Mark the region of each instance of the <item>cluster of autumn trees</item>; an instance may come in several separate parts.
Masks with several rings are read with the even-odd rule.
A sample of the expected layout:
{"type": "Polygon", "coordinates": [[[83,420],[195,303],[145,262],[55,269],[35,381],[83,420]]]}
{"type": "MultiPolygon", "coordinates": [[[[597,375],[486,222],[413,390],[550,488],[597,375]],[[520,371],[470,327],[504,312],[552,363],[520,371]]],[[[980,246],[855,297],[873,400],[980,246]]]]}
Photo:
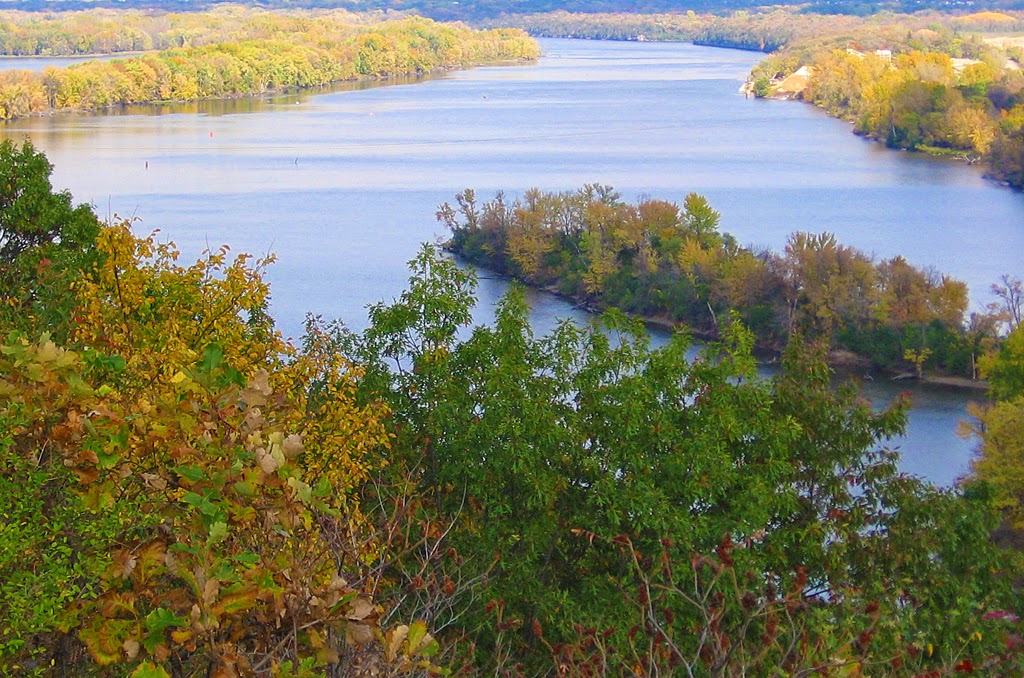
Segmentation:
{"type": "MultiPolygon", "coordinates": [[[[1023,669],[1019,553],[999,548],[989,537],[1000,521],[994,490],[981,481],[945,491],[900,474],[884,440],[903,429],[903,407],[875,412],[848,387],[834,391],[817,347],[791,341],[780,376],[764,380],[753,375],[752,337],[738,320],[722,318],[722,340],[694,362],[684,333],[655,351],[640,324],[612,313],[591,329],[565,323],[546,338],[532,335],[522,292],[515,289],[500,305],[494,326],[471,328],[475,275],[427,247],[412,261],[409,287],[397,300],[371,308],[369,328],[357,334],[311,317],[300,345],[288,346],[272,328],[261,262],[222,248],[184,265],[172,245],[132,234],[129,224],[105,225],[49,185],[50,165],[30,145],[1,144],[0,309],[0,597],[0,672],[19,675],[196,675],[628,675],[811,675],[946,675],[975,671],[1011,676],[1023,669]]],[[[688,230],[705,244],[719,239],[711,210],[695,197],[687,206],[688,230]]],[[[589,208],[616,210],[607,198],[589,208]]]]}
{"type": "Polygon", "coordinates": [[[834,113],[854,119],[856,131],[883,141],[890,147],[914,150],[944,150],[975,158],[986,158],[995,171],[1006,166],[996,159],[996,149],[1004,145],[1009,135],[1022,126],[1024,109],[1017,101],[1024,79],[1018,69],[1009,70],[981,61],[956,69],[949,55],[915,50],[891,57],[838,51],[815,59],[812,65],[813,71],[802,97],[834,113]]]}
{"type": "MultiPolygon", "coordinates": [[[[11,56],[65,56],[123,53],[200,46],[216,42],[237,41],[267,36],[267,29],[278,35],[283,24],[274,30],[274,15],[245,9],[239,6],[223,5],[206,12],[172,13],[131,10],[117,11],[99,9],[87,11],[48,13],[9,11],[0,12],[0,54],[11,56]]],[[[351,14],[345,18],[350,25],[358,23],[357,15],[351,14]]],[[[335,12],[333,16],[341,18],[343,13],[335,12]]]]}
{"type": "Polygon", "coordinates": [[[1006,518],[1001,536],[1018,546],[1017,533],[1024,525],[1024,413],[1024,284],[1020,280],[1008,279],[995,289],[1003,300],[1003,317],[1009,329],[1008,335],[998,350],[982,359],[982,367],[990,383],[990,395],[993,402],[972,407],[973,422],[965,423],[968,432],[979,436],[983,442],[972,467],[974,475],[990,484],[997,492],[997,501],[1006,518]]]}
{"type": "Polygon", "coordinates": [[[856,132],[885,142],[890,147],[952,155],[985,162],[991,175],[1019,188],[1024,186],[1024,142],[1021,97],[1024,82],[1016,47],[1003,48],[980,37],[984,32],[1006,32],[1019,28],[1020,17],[984,11],[922,26],[864,26],[843,26],[848,32],[827,31],[824,35],[799,37],[758,66],[752,75],[755,94],[766,95],[772,93],[772,82],[804,65],[809,73],[800,97],[854,123],[856,132]]]}
{"type": "Polygon", "coordinates": [[[968,300],[966,284],[946,276],[916,268],[899,256],[879,261],[853,248],[841,245],[832,234],[793,233],[783,253],[750,250],[718,230],[719,215],[699,194],[688,195],[682,207],[662,200],[646,199],[636,204],[625,203],[611,187],[592,185],[574,192],[546,193],[533,189],[511,203],[502,196],[478,205],[472,190],[458,195],[455,207],[446,204],[437,215],[452,232],[451,250],[476,263],[536,285],[552,288],[581,302],[600,307],[612,306],[646,317],[684,323],[701,333],[715,336],[735,312],[763,346],[779,350],[794,334],[817,337],[871,359],[874,364],[891,368],[941,369],[973,377],[979,352],[995,338],[998,322],[990,315],[974,314],[970,330],[963,328],[968,300]]]}
{"type": "Polygon", "coordinates": [[[536,43],[518,30],[500,29],[483,32],[456,25],[439,24],[426,19],[413,18],[360,25],[348,23],[343,15],[297,17],[265,13],[252,16],[247,38],[240,41],[213,42],[199,47],[183,47],[112,61],[94,61],[62,68],[47,68],[41,73],[14,70],[0,72],[0,118],[10,118],[54,110],[91,110],[122,104],[235,97],[288,88],[303,88],[366,77],[379,78],[405,74],[416,74],[486,62],[533,58],[539,55],[536,43]]]}
{"type": "Polygon", "coordinates": [[[398,13],[370,12],[350,12],[340,9],[312,11],[294,10],[283,12],[222,3],[203,11],[175,12],[101,9],[50,13],[12,11],[0,11],[0,54],[8,56],[75,56],[150,51],[203,46],[217,43],[272,39],[290,39],[297,33],[306,34],[312,43],[336,43],[353,36],[363,29],[390,19],[396,20],[404,17],[398,13]]]}

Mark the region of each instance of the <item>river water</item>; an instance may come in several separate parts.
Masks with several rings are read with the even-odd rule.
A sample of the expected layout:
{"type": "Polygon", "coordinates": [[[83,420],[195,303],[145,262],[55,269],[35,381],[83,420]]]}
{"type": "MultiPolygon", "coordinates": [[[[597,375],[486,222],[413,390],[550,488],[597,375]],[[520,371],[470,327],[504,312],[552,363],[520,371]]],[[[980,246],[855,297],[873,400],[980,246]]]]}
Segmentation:
{"type": "MultiPolygon", "coordinates": [[[[840,241],[883,257],[902,254],[917,266],[931,266],[969,282],[975,308],[989,301],[988,286],[1004,273],[1020,273],[1024,240],[1024,197],[983,179],[978,168],[885,149],[850,134],[849,126],[803,104],[746,99],[737,92],[759,53],[672,44],[542,40],[545,57],[532,65],[484,68],[399,84],[343,86],[334,90],[236,101],[133,108],[106,115],[61,115],[10,122],[0,129],[3,138],[30,138],[54,163],[53,181],[104,216],[137,217],[139,232],[157,229],[190,256],[227,242],[234,252],[276,253],[278,260],[270,271],[274,316],[285,335],[297,337],[306,311],[341,319],[356,330],[366,325],[366,305],[398,296],[407,280],[405,265],[422,243],[445,237],[433,216],[438,205],[469,186],[484,200],[500,189],[514,197],[529,187],[565,191],[590,183],[611,184],[630,201],[644,195],[678,201],[691,191],[703,192],[722,214],[722,227],[744,243],[780,249],[792,231],[834,231],[840,241]]],[[[906,470],[946,485],[966,470],[973,443],[957,438],[953,430],[967,403],[963,393],[931,389],[912,392],[916,405],[906,439],[898,440],[906,470]]],[[[545,294],[533,294],[535,325],[540,332],[562,317],[586,315],[545,294]]],[[[507,283],[485,277],[481,282],[481,323],[507,283]]],[[[895,386],[866,382],[867,395],[880,402],[894,396],[895,386]]]]}

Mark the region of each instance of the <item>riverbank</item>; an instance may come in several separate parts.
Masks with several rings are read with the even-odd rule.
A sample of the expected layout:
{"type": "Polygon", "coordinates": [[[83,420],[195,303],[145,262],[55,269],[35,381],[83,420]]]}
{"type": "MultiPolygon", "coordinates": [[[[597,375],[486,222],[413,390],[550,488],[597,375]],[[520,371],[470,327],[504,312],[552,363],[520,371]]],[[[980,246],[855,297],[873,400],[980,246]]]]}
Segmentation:
{"type": "Polygon", "coordinates": [[[310,89],[331,84],[430,73],[476,66],[535,60],[540,54],[539,45],[524,33],[513,29],[476,30],[415,17],[358,26],[336,22],[321,26],[316,34],[278,32],[272,37],[210,43],[200,47],[185,47],[112,60],[89,60],[62,68],[48,68],[42,73],[21,70],[0,72],[0,119],[11,119],[60,111],[98,111],[121,105],[228,99],[310,89]]]}
{"type": "MultiPolygon", "coordinates": [[[[911,382],[929,388],[945,391],[955,391],[977,395],[984,398],[988,388],[988,381],[968,378],[953,375],[925,373],[919,377],[915,372],[888,368],[874,364],[869,357],[841,348],[833,348],[826,354],[826,361],[831,368],[844,377],[870,381],[911,382]]],[[[575,308],[590,314],[599,315],[612,308],[597,301],[565,293],[555,285],[539,285],[483,267],[452,248],[449,242],[442,245],[444,250],[462,262],[486,270],[495,275],[510,280],[561,299],[575,308]]],[[[721,337],[715,332],[695,327],[684,322],[676,321],[663,315],[646,315],[618,309],[630,317],[642,321],[647,327],[665,332],[683,330],[696,340],[703,343],[719,341],[721,337]]],[[[779,365],[782,355],[782,349],[757,344],[752,351],[760,366],[769,367],[779,365]]]]}

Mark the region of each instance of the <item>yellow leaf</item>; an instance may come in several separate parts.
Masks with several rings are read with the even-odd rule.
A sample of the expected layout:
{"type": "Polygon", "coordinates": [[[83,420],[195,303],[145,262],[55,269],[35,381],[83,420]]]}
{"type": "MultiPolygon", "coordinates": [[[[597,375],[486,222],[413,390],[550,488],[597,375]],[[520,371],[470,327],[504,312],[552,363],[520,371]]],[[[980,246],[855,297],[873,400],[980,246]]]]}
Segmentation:
{"type": "Polygon", "coordinates": [[[193,635],[191,630],[178,630],[171,632],[171,638],[175,643],[182,644],[188,641],[193,635]]]}
{"type": "Polygon", "coordinates": [[[242,612],[251,608],[255,605],[257,596],[255,589],[248,589],[228,594],[224,596],[213,606],[212,611],[215,615],[220,616],[224,614],[232,614],[242,612]]]}
{"type": "Polygon", "coordinates": [[[397,658],[399,649],[409,632],[409,626],[404,624],[388,631],[388,641],[386,645],[386,656],[389,662],[393,662],[397,658]]]}

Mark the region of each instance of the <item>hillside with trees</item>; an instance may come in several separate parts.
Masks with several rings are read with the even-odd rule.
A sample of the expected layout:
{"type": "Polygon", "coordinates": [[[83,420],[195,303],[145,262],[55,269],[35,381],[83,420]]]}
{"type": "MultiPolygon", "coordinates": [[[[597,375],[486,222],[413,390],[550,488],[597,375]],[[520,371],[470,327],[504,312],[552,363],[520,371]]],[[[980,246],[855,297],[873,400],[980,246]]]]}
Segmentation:
{"type": "MultiPolygon", "coordinates": [[[[521,290],[502,301],[494,326],[470,328],[476,276],[427,246],[412,262],[407,291],[371,310],[369,327],[359,334],[312,317],[298,346],[283,342],[267,313],[266,260],[213,249],[184,264],[173,245],[133,233],[129,223],[104,224],[49,184],[50,164],[29,145],[0,144],[0,186],[9,186],[0,229],[0,395],[0,673],[49,676],[55,667],[82,675],[524,675],[842,675],[1015,675],[1023,669],[1019,554],[991,541],[1013,488],[994,479],[942,490],[900,473],[886,439],[904,430],[904,404],[876,412],[849,387],[833,389],[820,343],[789,339],[780,375],[766,379],[754,375],[751,333],[736,316],[720,318],[720,339],[693,361],[685,331],[655,350],[640,323],[611,312],[590,328],[564,323],[548,336],[533,336],[521,290]]],[[[606,196],[584,205],[604,222],[642,210],[665,230],[646,245],[688,252],[695,268],[732,245],[714,229],[714,211],[696,197],[684,207],[685,232],[671,233],[669,205],[621,206],[606,196]]],[[[1021,376],[1015,334],[985,365],[1001,397],[1016,398],[1021,376]]],[[[606,281],[615,271],[580,271],[582,284],[606,281]]],[[[532,259],[528,238],[517,252],[548,267],[559,254],[532,259]]],[[[581,241],[594,253],[609,244],[591,233],[581,241]]],[[[538,192],[537,200],[572,199],[538,192]]]]}
{"type": "Polygon", "coordinates": [[[1019,189],[1024,186],[1024,140],[1019,95],[1024,85],[1020,48],[1014,40],[1003,37],[1021,29],[1021,17],[1017,14],[981,12],[943,18],[925,24],[889,19],[881,21],[865,20],[795,37],[756,67],[750,78],[750,91],[756,95],[803,99],[853,123],[855,132],[881,141],[889,147],[945,155],[984,164],[992,177],[1019,189]]]}

